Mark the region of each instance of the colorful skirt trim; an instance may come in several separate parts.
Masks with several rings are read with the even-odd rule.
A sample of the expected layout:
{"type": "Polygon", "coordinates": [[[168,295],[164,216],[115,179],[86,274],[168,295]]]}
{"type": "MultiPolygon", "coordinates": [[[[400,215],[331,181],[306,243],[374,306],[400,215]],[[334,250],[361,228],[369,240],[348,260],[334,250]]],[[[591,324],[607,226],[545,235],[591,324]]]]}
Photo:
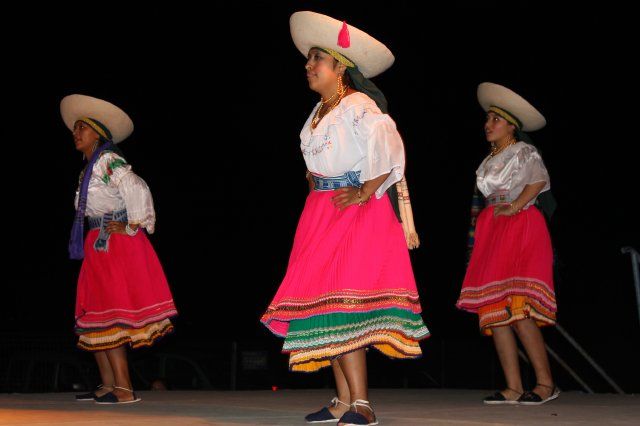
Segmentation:
{"type": "Polygon", "coordinates": [[[492,327],[508,326],[515,322],[525,319],[532,318],[539,327],[554,325],[556,319],[555,314],[539,304],[537,300],[524,296],[508,297],[494,304],[484,306],[478,309],[478,313],[481,333],[488,336],[493,334],[492,327]]]}
{"type": "Polygon", "coordinates": [[[168,334],[173,331],[173,326],[168,318],[164,320],[152,323],[140,328],[126,328],[117,326],[97,331],[89,331],[79,330],[75,331],[79,334],[79,340],[77,346],[81,349],[89,351],[100,351],[112,349],[127,344],[134,349],[147,346],[151,346],[156,340],[168,334]]]}
{"type": "Polygon", "coordinates": [[[394,308],[362,313],[338,313],[315,316],[307,319],[291,321],[283,348],[283,353],[290,353],[289,367],[293,371],[311,372],[330,365],[330,360],[348,352],[371,346],[388,356],[396,358],[416,358],[422,356],[418,341],[427,337],[429,333],[420,315],[401,309],[394,308]]]}
{"type": "Polygon", "coordinates": [[[177,315],[177,313],[173,300],[169,300],[136,310],[116,309],[117,308],[99,312],[86,312],[76,320],[76,327],[83,329],[103,329],[118,325],[123,327],[140,328],[150,323],[158,321],[173,316],[177,315]]]}
{"type": "Polygon", "coordinates": [[[457,306],[461,309],[478,314],[481,333],[491,335],[491,327],[504,326],[523,319],[533,318],[539,326],[555,324],[557,307],[553,283],[553,273],[552,269],[553,255],[550,238],[544,217],[535,207],[531,207],[513,216],[493,216],[494,205],[484,209],[479,215],[476,226],[474,247],[457,306]]]}
{"type": "Polygon", "coordinates": [[[395,308],[402,308],[416,314],[421,312],[419,297],[417,292],[400,289],[389,289],[374,291],[369,291],[347,289],[324,295],[314,299],[290,298],[283,298],[275,305],[271,305],[263,316],[262,321],[274,334],[284,337],[288,334],[281,331],[282,327],[287,325],[289,321],[304,319],[314,316],[334,313],[365,312],[395,308]]]}
{"type": "Polygon", "coordinates": [[[335,191],[312,191],[309,195],[298,225],[286,274],[273,300],[260,320],[275,334],[285,338],[283,352],[291,354],[289,364],[292,371],[311,372],[330,365],[331,359],[361,348],[374,347],[390,357],[401,358],[415,358],[421,355],[419,340],[426,338],[429,333],[420,316],[421,308],[402,225],[398,222],[387,195],[379,199],[373,198],[364,206],[351,206],[341,211],[336,208],[331,201],[335,191]]]}

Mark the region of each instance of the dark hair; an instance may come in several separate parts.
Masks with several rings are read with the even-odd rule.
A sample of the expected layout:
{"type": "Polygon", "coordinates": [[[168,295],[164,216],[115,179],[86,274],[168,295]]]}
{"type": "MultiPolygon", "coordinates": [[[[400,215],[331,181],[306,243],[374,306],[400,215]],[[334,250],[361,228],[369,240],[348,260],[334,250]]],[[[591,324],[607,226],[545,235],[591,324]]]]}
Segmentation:
{"type": "MultiPolygon", "coordinates": [[[[348,72],[345,69],[345,73],[342,76],[342,80],[345,85],[353,89],[355,89],[355,87],[348,72]]],[[[340,63],[337,59],[333,58],[334,59],[334,63],[333,68],[335,69],[338,64],[340,63]]]]}
{"type": "Polygon", "coordinates": [[[349,73],[345,71],[345,72],[343,75],[343,83],[349,87],[353,89],[355,89],[355,87],[351,79],[351,77],[349,73]]]}

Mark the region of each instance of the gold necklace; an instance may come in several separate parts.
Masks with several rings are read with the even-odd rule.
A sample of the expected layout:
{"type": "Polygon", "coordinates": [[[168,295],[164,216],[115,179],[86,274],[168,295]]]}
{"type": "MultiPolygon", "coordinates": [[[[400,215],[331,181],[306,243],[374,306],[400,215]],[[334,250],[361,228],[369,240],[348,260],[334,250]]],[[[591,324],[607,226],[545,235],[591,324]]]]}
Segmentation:
{"type": "Polygon", "coordinates": [[[327,115],[333,108],[337,106],[347,92],[349,87],[340,85],[339,89],[336,92],[333,96],[326,101],[322,101],[321,97],[321,104],[318,108],[312,120],[311,127],[314,130],[321,119],[320,113],[324,105],[337,95],[339,95],[337,100],[329,107],[327,109],[323,115],[323,117],[327,115]]]}
{"type": "Polygon", "coordinates": [[[331,97],[326,100],[322,100],[322,96],[321,98],[321,102],[323,105],[328,103],[334,99],[340,92],[340,90],[337,90],[331,97]]]}
{"type": "Polygon", "coordinates": [[[490,156],[493,157],[495,156],[504,150],[508,147],[516,143],[516,140],[514,139],[500,148],[495,147],[497,146],[493,146],[491,149],[490,156]]]}

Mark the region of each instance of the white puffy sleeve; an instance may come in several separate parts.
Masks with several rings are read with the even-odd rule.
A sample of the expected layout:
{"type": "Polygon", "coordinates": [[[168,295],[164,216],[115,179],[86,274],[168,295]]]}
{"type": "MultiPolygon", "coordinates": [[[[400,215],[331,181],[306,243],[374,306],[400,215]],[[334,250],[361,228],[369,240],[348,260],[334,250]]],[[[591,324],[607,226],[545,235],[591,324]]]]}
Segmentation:
{"type": "Polygon", "coordinates": [[[517,162],[513,177],[515,185],[524,187],[526,185],[541,182],[545,182],[545,185],[541,192],[546,191],[550,189],[550,178],[548,172],[538,151],[532,145],[526,145],[516,153],[516,160],[517,162]]]}
{"type": "Polygon", "coordinates": [[[144,228],[150,233],[154,233],[155,221],[155,213],[152,195],[148,186],[145,181],[133,172],[130,165],[121,157],[114,153],[110,152],[104,155],[106,158],[103,164],[103,181],[111,187],[117,188],[125,204],[129,223],[136,224],[144,228]]]}
{"type": "Polygon", "coordinates": [[[390,175],[377,190],[375,194],[377,198],[381,198],[389,187],[402,179],[405,165],[405,154],[402,140],[396,128],[395,123],[388,114],[383,114],[374,104],[358,106],[352,109],[353,116],[352,120],[353,130],[365,153],[365,157],[361,169],[360,181],[365,182],[390,172],[390,175]]]}

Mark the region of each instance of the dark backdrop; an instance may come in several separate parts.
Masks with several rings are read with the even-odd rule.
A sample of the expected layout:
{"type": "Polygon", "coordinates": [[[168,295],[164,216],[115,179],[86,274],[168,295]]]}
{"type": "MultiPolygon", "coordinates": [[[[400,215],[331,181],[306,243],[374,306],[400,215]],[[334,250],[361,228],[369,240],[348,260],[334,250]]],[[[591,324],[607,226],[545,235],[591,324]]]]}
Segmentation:
{"type": "MultiPolygon", "coordinates": [[[[153,192],[158,219],[152,241],[164,265],[180,312],[175,333],[167,342],[248,342],[273,352],[282,344],[258,322],[284,274],[295,227],[307,190],[297,134],[318,97],[306,87],[304,59],[291,42],[287,20],[293,11],[309,9],[343,19],[377,37],[393,51],[397,62],[375,81],[389,99],[390,113],[404,138],[415,219],[423,244],[412,256],[426,321],[434,337],[422,344],[426,356],[401,368],[419,369],[439,358],[437,370],[446,362],[460,377],[439,381],[449,386],[487,385],[467,375],[477,371],[478,354],[466,349],[479,347],[491,354],[490,342],[478,335],[476,317],[454,309],[464,272],[470,201],[476,168],[488,150],[482,131],[484,115],[476,100],[476,86],[484,80],[506,85],[525,97],[545,114],[549,126],[532,135],[544,157],[559,206],[550,226],[556,254],[558,320],[627,391],[638,391],[637,342],[640,333],[629,257],[619,253],[623,245],[640,246],[636,204],[638,179],[634,110],[635,82],[631,77],[627,13],[619,7],[593,8],[583,5],[563,9],[541,2],[453,2],[441,7],[406,1],[290,2],[226,2],[207,5],[176,3],[135,7],[115,2],[96,10],[80,5],[63,9],[21,10],[4,16],[2,76],[3,210],[3,290],[0,328],[15,341],[39,334],[72,335],[75,285],[80,262],[68,260],[66,249],[73,215],[73,197],[82,160],[59,116],[59,102],[66,94],[81,93],[108,99],[125,109],[136,123],[133,135],[120,145],[136,172],[147,181],[153,192]]],[[[576,352],[566,349],[567,362],[583,364],[576,352]]],[[[563,346],[555,331],[544,331],[550,342],[563,346]]],[[[273,365],[286,367],[286,357],[280,356],[273,365]]]]}

